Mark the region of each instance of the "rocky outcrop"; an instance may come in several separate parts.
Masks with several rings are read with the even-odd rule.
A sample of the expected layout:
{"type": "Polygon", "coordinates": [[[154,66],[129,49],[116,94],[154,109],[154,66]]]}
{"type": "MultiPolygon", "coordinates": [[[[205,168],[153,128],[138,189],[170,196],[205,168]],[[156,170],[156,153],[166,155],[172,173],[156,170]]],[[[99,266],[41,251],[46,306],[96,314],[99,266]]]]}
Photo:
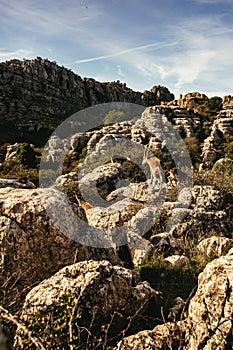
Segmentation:
{"type": "Polygon", "coordinates": [[[193,240],[197,243],[199,243],[201,239],[208,237],[210,232],[214,232],[222,236],[229,236],[231,231],[231,220],[229,220],[228,215],[225,209],[226,197],[223,197],[218,190],[215,189],[211,186],[194,186],[192,193],[192,201],[189,209],[187,209],[187,214],[183,221],[172,227],[171,233],[172,237],[183,239],[188,237],[193,240]]]}
{"type": "MultiPolygon", "coordinates": [[[[206,238],[210,238],[210,235],[219,235],[219,240],[231,241],[232,223],[227,210],[226,209],[227,197],[222,195],[219,191],[210,186],[194,186],[192,189],[192,199],[189,208],[179,208],[179,201],[173,202],[164,202],[162,210],[160,214],[160,222],[156,223],[153,228],[153,234],[150,238],[150,242],[154,245],[154,254],[158,255],[162,252],[167,257],[174,255],[180,255],[185,253],[185,247],[191,243],[197,244],[206,238]],[[166,224],[173,216],[170,227],[166,232],[162,232],[166,228],[166,224]],[[179,219],[181,214],[182,220],[179,219]],[[225,239],[223,236],[229,237],[225,239]]],[[[218,244],[217,244],[216,249],[223,252],[223,248],[217,248],[218,244]]]]}
{"type": "MultiPolygon", "coordinates": [[[[100,200],[102,205],[104,199],[114,190],[115,190],[118,184],[124,179],[124,175],[122,167],[119,163],[112,164],[108,164],[100,166],[95,162],[95,166],[93,170],[86,164],[86,166],[84,162],[83,169],[83,173],[80,168],[80,174],[79,187],[81,191],[85,194],[85,198],[87,201],[91,201],[97,205],[98,205],[98,201],[97,197],[101,197],[100,200]],[[98,192],[95,196],[95,190],[97,186],[98,192]]],[[[104,161],[101,159],[99,160],[102,162],[104,161]]]]}
{"type": "Polygon", "coordinates": [[[183,321],[156,326],[153,330],[139,332],[122,340],[115,349],[119,350],[123,350],[127,348],[134,350],[149,349],[147,350],[172,349],[181,348],[187,350],[196,350],[201,349],[206,350],[210,350],[215,348],[221,350],[228,349],[227,345],[233,328],[232,322],[233,316],[233,294],[232,290],[233,284],[233,255],[228,255],[217,259],[208,264],[204,270],[199,276],[198,281],[198,288],[196,294],[191,300],[188,309],[188,317],[183,321]]]}
{"type": "Polygon", "coordinates": [[[204,349],[202,350],[212,349],[215,347],[220,350],[225,348],[228,335],[232,332],[233,306],[233,295],[232,291],[233,285],[233,255],[229,256],[225,256],[215,260],[208,264],[203,272],[199,275],[197,292],[194,297],[190,302],[188,313],[190,321],[190,334],[188,343],[185,349],[204,349]]]}
{"type": "Polygon", "coordinates": [[[169,92],[167,88],[159,86],[155,86],[149,91],[143,93],[134,91],[119,82],[103,83],[87,78],[83,79],[66,68],[59,66],[54,62],[38,57],[36,59],[23,61],[15,60],[8,61],[0,64],[0,129],[6,133],[1,132],[1,142],[10,142],[22,140],[32,142],[36,144],[45,142],[52,130],[61,123],[61,121],[78,111],[87,107],[97,104],[109,102],[129,102],[146,106],[150,105],[159,104],[163,101],[170,101],[174,99],[174,95],[169,92]],[[4,130],[8,130],[7,134],[4,130]]]}
{"type": "Polygon", "coordinates": [[[179,98],[167,103],[165,103],[169,106],[178,106],[182,108],[185,108],[189,110],[193,110],[193,111],[197,112],[199,106],[200,106],[205,103],[208,99],[208,98],[205,94],[198,92],[192,92],[184,95],[180,94],[179,98]]]}
{"type": "Polygon", "coordinates": [[[233,96],[229,95],[225,96],[223,98],[223,108],[227,110],[228,109],[233,109],[233,96]]]}
{"type": "Polygon", "coordinates": [[[188,109],[192,109],[196,111],[200,105],[204,104],[204,102],[208,100],[208,98],[205,94],[197,92],[191,92],[193,93],[188,93],[184,95],[184,98],[181,94],[177,102],[177,103],[180,107],[184,107],[188,109]]]}
{"type": "Polygon", "coordinates": [[[223,144],[224,137],[228,135],[233,135],[233,114],[226,117],[226,113],[223,111],[218,115],[211,128],[211,134],[204,141],[201,158],[202,162],[200,165],[200,170],[211,169],[216,161],[217,161],[219,157],[218,152],[223,144]]]}
{"type": "Polygon", "coordinates": [[[182,255],[174,255],[170,256],[169,255],[166,259],[165,257],[165,261],[176,267],[180,267],[187,264],[189,261],[189,260],[186,256],[182,255]]]}
{"type": "MultiPolygon", "coordinates": [[[[116,318],[119,312],[124,315],[133,315],[139,309],[142,304],[153,296],[155,292],[150,286],[148,282],[140,282],[139,273],[119,266],[113,266],[107,261],[96,261],[90,260],[81,262],[66,267],[57,272],[54,276],[42,282],[36,287],[31,290],[27,296],[22,311],[22,319],[27,322],[40,313],[44,320],[43,324],[46,328],[46,316],[54,309],[53,320],[50,324],[52,334],[54,331],[53,327],[57,324],[57,317],[61,317],[62,303],[63,298],[69,295],[69,303],[73,303],[75,307],[70,315],[76,323],[83,327],[90,327],[90,321],[92,318],[92,325],[90,331],[94,329],[99,333],[108,323],[111,315],[115,314],[116,318]],[[61,311],[56,314],[56,309],[61,311]]],[[[16,336],[15,345],[18,349],[23,348],[20,338],[16,336]]],[[[69,316],[65,321],[67,325],[67,336],[65,342],[69,343],[69,316]]],[[[73,337],[77,339],[79,328],[74,326],[73,331],[73,337]]],[[[119,333],[124,326],[119,324],[117,328],[119,333]]],[[[40,335],[42,339],[46,337],[46,333],[40,335]]],[[[58,344],[59,347],[64,346],[64,344],[58,344]]],[[[63,310],[65,315],[66,309],[63,310]]]]}

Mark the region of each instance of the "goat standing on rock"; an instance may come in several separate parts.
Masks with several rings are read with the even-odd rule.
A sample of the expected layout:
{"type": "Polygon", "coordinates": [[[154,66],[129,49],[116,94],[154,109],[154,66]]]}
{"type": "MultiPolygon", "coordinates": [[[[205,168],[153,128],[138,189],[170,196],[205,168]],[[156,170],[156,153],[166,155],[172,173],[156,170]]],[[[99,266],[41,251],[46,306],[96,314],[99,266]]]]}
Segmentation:
{"type": "Polygon", "coordinates": [[[159,193],[161,192],[162,188],[163,179],[162,178],[162,170],[161,166],[160,161],[157,157],[154,156],[152,152],[145,148],[144,153],[142,164],[148,164],[149,168],[150,168],[151,178],[151,183],[154,188],[159,180],[159,193]]]}

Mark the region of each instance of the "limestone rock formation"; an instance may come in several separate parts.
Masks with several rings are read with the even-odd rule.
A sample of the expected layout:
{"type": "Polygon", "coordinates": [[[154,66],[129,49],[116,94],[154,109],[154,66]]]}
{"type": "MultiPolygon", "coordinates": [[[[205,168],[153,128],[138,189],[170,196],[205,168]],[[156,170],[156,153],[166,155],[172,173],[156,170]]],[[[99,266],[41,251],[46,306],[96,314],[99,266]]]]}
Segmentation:
{"type": "Polygon", "coordinates": [[[219,191],[215,190],[212,186],[194,186],[192,192],[193,196],[191,204],[190,209],[187,210],[187,214],[182,223],[178,223],[177,225],[172,228],[171,233],[173,237],[177,238],[192,237],[196,242],[200,242],[200,239],[207,238],[209,234],[209,232],[214,231],[220,235],[224,235],[228,236],[231,231],[231,222],[229,219],[226,211],[224,205],[226,199],[221,195],[219,191]]]}
{"type": "Polygon", "coordinates": [[[148,263],[148,262],[152,256],[154,251],[154,247],[153,246],[149,241],[142,237],[138,236],[133,236],[135,237],[130,237],[130,241],[128,245],[128,247],[131,258],[133,265],[137,267],[138,266],[148,263]]]}
{"type": "MultiPolygon", "coordinates": [[[[80,175],[79,186],[80,190],[87,201],[91,201],[97,205],[98,205],[98,197],[102,197],[100,198],[101,203],[105,203],[101,199],[105,199],[113,190],[115,190],[118,184],[124,177],[123,171],[121,165],[117,163],[113,164],[108,164],[100,166],[95,163],[93,171],[91,166],[90,169],[88,165],[84,163],[80,171],[80,175]],[[95,194],[96,188],[98,189],[98,193],[95,194]]],[[[100,160],[102,163],[103,161],[101,158],[100,160]]]]}
{"type": "MultiPolygon", "coordinates": [[[[79,210],[78,206],[69,203],[66,197],[61,192],[54,189],[46,189],[42,190],[36,189],[13,189],[9,188],[0,189],[0,225],[1,229],[0,242],[0,271],[6,280],[11,276],[15,276],[18,281],[16,289],[21,286],[25,288],[44,279],[49,277],[64,266],[71,264],[78,261],[91,258],[96,260],[107,259],[114,263],[121,263],[114,249],[97,249],[96,242],[92,241],[86,246],[81,244],[82,232],[85,232],[85,238],[88,239],[89,232],[86,228],[85,223],[81,218],[78,224],[76,221],[78,216],[82,217],[79,210]]],[[[9,286],[8,290],[13,294],[17,292],[9,286]]],[[[95,235],[93,239],[99,239],[95,235]]]]}
{"type": "Polygon", "coordinates": [[[233,287],[233,256],[225,256],[217,259],[208,264],[204,270],[199,276],[198,283],[198,288],[194,297],[190,302],[188,313],[190,321],[190,332],[188,344],[186,345],[185,349],[198,349],[209,350],[214,348],[214,347],[220,350],[225,349],[227,342],[227,338],[232,331],[233,307],[233,295],[232,291],[233,287]]]}
{"type": "Polygon", "coordinates": [[[233,109],[233,96],[229,95],[228,96],[224,96],[223,99],[223,108],[226,109],[233,109]]]}
{"type": "Polygon", "coordinates": [[[127,349],[134,350],[157,350],[172,349],[176,349],[184,343],[182,337],[185,333],[185,329],[180,322],[175,324],[173,323],[167,323],[163,325],[158,325],[152,330],[145,330],[137,333],[137,334],[129,336],[120,341],[114,350],[123,350],[127,349]]]}
{"type": "Polygon", "coordinates": [[[213,236],[203,240],[197,245],[197,249],[201,252],[208,256],[212,258],[217,257],[221,257],[219,256],[225,255],[229,252],[232,247],[233,249],[233,239],[227,238],[225,237],[213,236]]]}
{"type": "Polygon", "coordinates": [[[0,133],[2,142],[12,142],[20,140],[34,142],[35,144],[44,143],[54,128],[61,123],[61,121],[78,111],[87,107],[97,104],[109,102],[129,102],[146,106],[150,105],[159,104],[163,101],[170,101],[174,99],[174,95],[169,92],[167,88],[158,85],[143,93],[133,91],[124,84],[119,82],[103,83],[87,78],[82,78],[68,69],[59,66],[54,62],[38,57],[33,60],[26,60],[22,61],[16,60],[7,61],[0,64],[0,94],[1,98],[0,107],[0,129],[4,131],[0,133]]]}
{"type": "MultiPolygon", "coordinates": [[[[22,318],[29,321],[36,313],[41,312],[46,316],[49,311],[53,308],[59,308],[62,302],[62,297],[70,293],[71,299],[75,304],[75,314],[72,316],[80,315],[79,319],[83,327],[90,327],[89,321],[95,313],[95,318],[93,319],[94,327],[98,326],[100,331],[101,325],[107,324],[110,316],[115,312],[119,312],[125,315],[133,315],[145,301],[151,297],[155,292],[150,286],[148,282],[140,282],[139,273],[133,270],[129,270],[119,266],[113,266],[107,261],[96,261],[91,260],[80,262],[63,268],[50,278],[42,282],[30,291],[26,298],[22,311],[22,318]]],[[[15,346],[19,349],[23,348],[20,338],[16,336],[15,342],[15,346]]],[[[54,324],[56,324],[56,316],[54,316],[54,324]]],[[[67,333],[67,341],[69,340],[67,333]]],[[[68,325],[69,320],[66,320],[68,325]]]]}
{"type": "Polygon", "coordinates": [[[211,128],[211,134],[204,141],[201,158],[202,158],[202,162],[200,165],[200,170],[211,169],[216,161],[218,160],[217,152],[222,144],[225,136],[229,135],[232,136],[233,134],[233,114],[226,116],[226,111],[221,111],[218,115],[211,128]]]}
{"type": "Polygon", "coordinates": [[[188,109],[190,109],[197,110],[197,109],[200,105],[204,104],[204,102],[208,100],[208,98],[205,94],[197,92],[191,92],[193,93],[188,93],[184,95],[184,98],[181,94],[177,102],[177,103],[180,107],[184,107],[188,109]]]}
{"type": "Polygon", "coordinates": [[[180,348],[187,350],[198,350],[196,349],[210,350],[215,348],[221,350],[227,349],[228,339],[230,338],[232,330],[233,306],[233,294],[232,290],[233,284],[233,255],[228,255],[214,260],[206,266],[203,272],[199,275],[197,292],[190,302],[188,309],[188,317],[183,321],[156,326],[153,330],[146,330],[130,336],[122,340],[115,349],[118,350],[123,350],[127,348],[134,350],[146,349],[151,350],[175,349],[180,348]]]}

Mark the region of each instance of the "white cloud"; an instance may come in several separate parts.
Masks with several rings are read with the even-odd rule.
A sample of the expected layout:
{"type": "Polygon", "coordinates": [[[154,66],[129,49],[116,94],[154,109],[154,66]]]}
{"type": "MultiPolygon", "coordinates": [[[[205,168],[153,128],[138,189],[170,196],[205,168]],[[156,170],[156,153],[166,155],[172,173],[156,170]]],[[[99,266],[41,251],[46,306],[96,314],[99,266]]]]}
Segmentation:
{"type": "Polygon", "coordinates": [[[4,61],[9,60],[13,58],[19,59],[22,60],[22,59],[33,55],[32,51],[24,49],[19,49],[15,51],[9,51],[1,50],[0,53],[0,61],[4,61]]]}
{"type": "Polygon", "coordinates": [[[122,71],[122,69],[120,65],[117,65],[117,72],[119,76],[124,77],[125,77],[125,75],[122,71]]]}

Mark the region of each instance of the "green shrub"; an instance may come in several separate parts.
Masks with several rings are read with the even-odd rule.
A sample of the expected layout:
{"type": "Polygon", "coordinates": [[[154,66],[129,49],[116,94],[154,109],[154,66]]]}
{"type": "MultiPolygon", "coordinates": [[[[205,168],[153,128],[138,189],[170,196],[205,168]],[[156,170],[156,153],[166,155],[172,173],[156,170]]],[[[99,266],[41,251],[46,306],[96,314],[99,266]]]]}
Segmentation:
{"type": "Polygon", "coordinates": [[[200,145],[196,137],[188,137],[190,138],[185,138],[184,141],[187,147],[189,154],[190,157],[192,161],[193,165],[194,165],[201,160],[200,157],[200,145]]]}
{"type": "Polygon", "coordinates": [[[16,152],[16,158],[19,164],[24,166],[28,168],[32,168],[36,167],[36,157],[35,152],[31,146],[27,143],[23,143],[21,144],[20,144],[16,152]]]}
{"type": "Polygon", "coordinates": [[[7,152],[6,149],[6,145],[2,145],[4,146],[0,146],[0,163],[1,163],[5,160],[6,152],[7,152]]]}
{"type": "Polygon", "coordinates": [[[128,161],[128,160],[124,162],[122,166],[123,167],[123,171],[125,176],[130,182],[134,182],[139,183],[137,182],[142,182],[146,181],[146,176],[141,168],[136,164],[131,161],[128,161]]]}
{"type": "Polygon", "coordinates": [[[155,310],[152,312],[157,314],[154,316],[161,317],[161,308],[162,306],[166,317],[168,315],[169,309],[174,303],[174,299],[178,296],[182,297],[185,301],[187,299],[192,291],[197,285],[197,281],[199,273],[203,270],[205,266],[210,260],[204,256],[198,255],[190,257],[189,261],[190,262],[181,267],[176,267],[169,263],[161,256],[157,258],[152,260],[146,264],[141,266],[138,268],[140,272],[142,280],[147,280],[151,285],[154,289],[160,292],[162,297],[159,302],[155,303],[155,310]]]}
{"type": "Polygon", "coordinates": [[[169,170],[175,166],[174,160],[173,159],[169,152],[166,150],[154,150],[153,152],[154,156],[158,158],[159,159],[163,170],[165,175],[167,176],[169,174],[169,170]]]}
{"type": "Polygon", "coordinates": [[[231,159],[232,161],[233,159],[233,142],[229,142],[231,143],[228,143],[224,149],[224,151],[227,157],[231,159]]]}
{"type": "Polygon", "coordinates": [[[124,113],[120,111],[116,110],[111,110],[113,111],[108,112],[106,116],[105,115],[104,124],[105,126],[110,125],[116,123],[122,122],[122,121],[126,120],[126,117],[124,113]]]}
{"type": "Polygon", "coordinates": [[[198,108],[198,113],[205,118],[210,119],[211,119],[217,115],[218,113],[222,108],[222,98],[215,96],[204,102],[205,103],[198,108]]]}

